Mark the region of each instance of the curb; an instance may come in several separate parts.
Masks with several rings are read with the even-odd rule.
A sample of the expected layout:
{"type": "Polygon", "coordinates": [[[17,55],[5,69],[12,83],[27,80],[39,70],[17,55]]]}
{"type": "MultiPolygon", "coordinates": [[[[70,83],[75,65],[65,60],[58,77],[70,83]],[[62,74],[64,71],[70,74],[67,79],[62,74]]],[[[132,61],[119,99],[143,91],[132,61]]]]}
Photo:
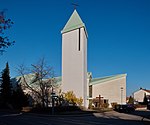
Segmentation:
{"type": "Polygon", "coordinates": [[[66,114],[53,114],[55,115],[48,114],[50,115],[46,114],[42,114],[32,113],[24,113],[23,111],[22,115],[25,114],[27,114],[41,117],[81,117],[88,116],[92,116],[94,112],[88,113],[82,113],[74,114],[70,113],[66,114]]]}

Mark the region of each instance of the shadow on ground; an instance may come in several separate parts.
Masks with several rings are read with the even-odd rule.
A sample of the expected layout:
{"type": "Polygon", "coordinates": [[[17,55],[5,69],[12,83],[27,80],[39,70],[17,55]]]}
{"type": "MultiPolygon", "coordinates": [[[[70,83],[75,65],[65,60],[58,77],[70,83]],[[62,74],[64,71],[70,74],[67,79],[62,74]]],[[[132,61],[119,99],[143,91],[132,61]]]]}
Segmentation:
{"type": "MultiPolygon", "coordinates": [[[[2,113],[0,110],[0,125],[29,125],[27,124],[38,125],[44,124],[46,125],[50,124],[55,125],[81,125],[79,124],[86,125],[126,125],[130,124],[135,125],[150,125],[150,122],[148,121],[142,120],[141,117],[140,117],[137,119],[136,120],[136,116],[149,116],[149,112],[145,111],[135,111],[134,113],[130,113],[129,116],[128,115],[127,113],[119,113],[114,111],[108,112],[104,112],[94,113],[90,111],[84,111],[80,109],[76,110],[76,111],[72,109],[72,111],[67,111],[58,113],[58,112],[54,112],[58,114],[52,115],[51,114],[50,109],[45,112],[42,112],[43,114],[40,113],[41,111],[37,113],[32,113],[33,111],[28,113],[24,113],[17,115],[12,115],[10,114],[14,112],[3,111],[2,113]],[[130,119],[130,115],[133,115],[133,120],[131,117],[130,119]],[[6,115],[7,114],[9,115],[6,115]],[[127,117],[129,118],[126,118],[127,117]]],[[[66,110],[65,108],[62,110],[66,110]]],[[[56,109],[54,110],[56,111],[56,109]]]]}
{"type": "Polygon", "coordinates": [[[141,110],[136,110],[136,111],[131,113],[131,114],[139,116],[150,119],[150,110],[140,111],[141,110]]]}

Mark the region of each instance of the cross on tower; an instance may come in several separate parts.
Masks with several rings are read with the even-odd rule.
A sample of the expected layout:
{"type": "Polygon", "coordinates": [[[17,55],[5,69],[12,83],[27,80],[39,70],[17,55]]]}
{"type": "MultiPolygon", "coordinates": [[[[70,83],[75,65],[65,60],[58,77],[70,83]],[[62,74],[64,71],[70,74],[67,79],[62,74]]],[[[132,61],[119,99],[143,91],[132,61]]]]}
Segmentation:
{"type": "Polygon", "coordinates": [[[70,4],[73,5],[73,6],[75,10],[78,5],[79,7],[79,5],[75,3],[70,4]]]}

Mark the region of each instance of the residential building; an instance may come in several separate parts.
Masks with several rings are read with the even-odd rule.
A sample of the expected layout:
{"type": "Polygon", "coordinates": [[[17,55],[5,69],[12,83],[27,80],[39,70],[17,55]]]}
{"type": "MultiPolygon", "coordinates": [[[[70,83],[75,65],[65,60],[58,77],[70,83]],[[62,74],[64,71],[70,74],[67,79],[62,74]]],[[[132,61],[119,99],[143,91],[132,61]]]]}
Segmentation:
{"type": "Polygon", "coordinates": [[[144,99],[145,94],[148,98],[150,95],[150,90],[145,89],[141,88],[140,89],[134,92],[133,95],[135,102],[139,102],[142,103],[144,99]]]}

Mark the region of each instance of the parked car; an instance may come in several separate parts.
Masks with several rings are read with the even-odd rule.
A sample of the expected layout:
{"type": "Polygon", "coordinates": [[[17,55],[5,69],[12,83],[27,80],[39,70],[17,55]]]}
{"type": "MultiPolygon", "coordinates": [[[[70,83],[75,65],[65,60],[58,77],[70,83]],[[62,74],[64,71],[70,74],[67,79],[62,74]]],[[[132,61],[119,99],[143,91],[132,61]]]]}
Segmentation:
{"type": "Polygon", "coordinates": [[[127,113],[135,111],[135,109],[134,105],[124,104],[122,105],[115,105],[115,109],[113,110],[120,112],[126,112],[127,113]]]}

